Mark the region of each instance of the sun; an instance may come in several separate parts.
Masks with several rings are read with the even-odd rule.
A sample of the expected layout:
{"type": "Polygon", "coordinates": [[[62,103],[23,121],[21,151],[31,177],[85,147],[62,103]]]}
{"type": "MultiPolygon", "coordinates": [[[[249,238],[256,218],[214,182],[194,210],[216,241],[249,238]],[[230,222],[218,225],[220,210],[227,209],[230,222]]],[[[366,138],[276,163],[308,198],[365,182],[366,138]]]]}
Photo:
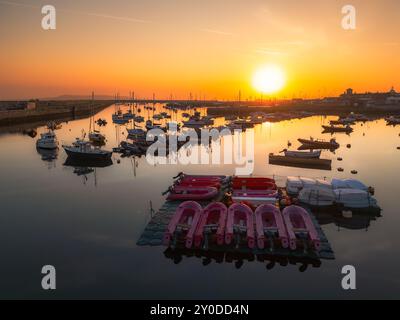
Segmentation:
{"type": "Polygon", "coordinates": [[[275,65],[270,65],[261,68],[254,73],[252,82],[254,88],[258,91],[263,93],[270,94],[276,92],[280,90],[284,87],[285,83],[285,75],[282,69],[275,65]]]}

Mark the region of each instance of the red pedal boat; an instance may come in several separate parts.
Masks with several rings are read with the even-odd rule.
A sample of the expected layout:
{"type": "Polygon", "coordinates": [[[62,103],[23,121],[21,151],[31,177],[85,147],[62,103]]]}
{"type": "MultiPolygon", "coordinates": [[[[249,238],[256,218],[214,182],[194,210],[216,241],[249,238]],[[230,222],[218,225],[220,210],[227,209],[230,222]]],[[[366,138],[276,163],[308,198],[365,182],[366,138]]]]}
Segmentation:
{"type": "Polygon", "coordinates": [[[194,234],[201,217],[203,211],[201,205],[196,202],[192,201],[188,201],[183,203],[178,207],[176,212],[170,222],[164,235],[163,241],[164,245],[169,246],[173,240],[174,245],[180,240],[185,241],[186,248],[191,248],[193,243],[194,234]]]}
{"type": "Polygon", "coordinates": [[[270,249],[273,250],[274,246],[274,240],[278,239],[281,244],[282,248],[289,248],[289,243],[286,228],[280,211],[277,207],[270,204],[266,204],[258,207],[255,212],[256,228],[256,234],[257,244],[260,249],[264,249],[266,240],[268,239],[270,240],[270,249]]]}
{"type": "Polygon", "coordinates": [[[254,226],[253,211],[245,204],[236,203],[231,205],[228,211],[228,215],[225,234],[225,244],[231,244],[234,236],[236,236],[236,245],[238,246],[240,242],[240,237],[242,234],[246,234],[246,240],[249,248],[255,248],[254,226]]]}
{"type": "Polygon", "coordinates": [[[218,195],[218,189],[214,187],[201,187],[178,186],[171,188],[167,200],[171,201],[175,201],[179,200],[184,201],[195,200],[193,201],[207,200],[211,200],[218,195]]]}
{"type": "Polygon", "coordinates": [[[215,241],[218,245],[222,245],[224,242],[225,227],[226,227],[227,212],[228,210],[224,204],[219,202],[215,202],[210,204],[205,208],[204,207],[203,213],[199,222],[195,233],[194,242],[195,247],[200,247],[203,242],[204,242],[205,247],[208,247],[209,235],[215,235],[215,241]]]}
{"type": "Polygon", "coordinates": [[[304,246],[311,245],[315,250],[319,251],[321,246],[319,237],[314,225],[307,211],[303,208],[298,206],[292,205],[293,206],[286,207],[283,211],[283,217],[286,227],[289,239],[289,245],[292,250],[296,250],[297,246],[297,243],[303,241],[304,246]]]}

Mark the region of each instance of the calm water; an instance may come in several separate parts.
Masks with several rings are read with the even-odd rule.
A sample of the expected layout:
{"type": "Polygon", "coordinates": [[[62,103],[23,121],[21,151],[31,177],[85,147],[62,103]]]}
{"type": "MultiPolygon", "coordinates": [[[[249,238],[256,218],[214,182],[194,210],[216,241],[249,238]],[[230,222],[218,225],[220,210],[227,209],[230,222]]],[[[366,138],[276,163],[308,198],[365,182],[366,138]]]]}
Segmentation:
{"type": "MultiPolygon", "coordinates": [[[[269,271],[263,262],[245,262],[239,270],[233,263],[214,263],[204,266],[200,258],[184,258],[177,264],[165,257],[163,247],[137,247],[136,242],[150,218],[149,203],[156,209],[164,203],[164,197],[160,195],[171,183],[171,178],[179,172],[233,174],[235,167],[218,165],[208,166],[193,165],[187,166],[150,166],[144,158],[123,158],[118,164],[119,155],[113,155],[114,164],[106,168],[98,168],[85,175],[78,175],[73,167],[65,166],[66,155],[61,149],[53,162],[44,161],[35,146],[35,139],[19,133],[1,133],[0,138],[0,246],[2,255],[0,267],[0,298],[197,298],[202,299],[225,298],[253,298],[257,299],[292,298],[400,298],[400,279],[399,237],[400,219],[397,207],[399,194],[400,129],[386,126],[383,120],[356,125],[352,135],[336,134],[337,140],[343,146],[333,154],[325,151],[322,157],[333,159],[333,171],[324,171],[282,167],[268,165],[267,154],[282,150],[290,139],[297,148],[297,137],[322,137],[321,124],[328,123],[330,118],[316,116],[308,118],[271,124],[267,123],[255,127],[256,139],[255,175],[277,175],[279,183],[283,183],[282,176],[301,175],[309,177],[350,177],[352,168],[358,170],[357,178],[375,187],[378,201],[383,210],[382,217],[372,220],[364,216],[348,218],[325,215],[320,217],[325,232],[336,254],[335,261],[322,260],[320,268],[309,267],[305,272],[299,272],[299,265],[276,266],[269,271]],[[353,264],[357,270],[357,290],[349,293],[341,289],[341,267],[347,264],[353,264]],[[41,289],[41,267],[48,263],[57,268],[57,291],[46,292],[41,289]],[[346,170],[342,173],[336,172],[339,166],[346,170]],[[343,157],[343,162],[336,161],[336,157],[343,157]],[[352,145],[351,149],[345,148],[348,143],[352,145]]],[[[116,127],[111,121],[113,106],[95,116],[108,119],[108,125],[101,129],[107,136],[107,149],[114,147],[127,136],[125,127],[116,127]]],[[[57,131],[60,142],[70,142],[89,126],[89,119],[64,122],[62,129],[57,131]]],[[[45,131],[45,127],[38,127],[38,134],[45,131]]],[[[224,119],[218,119],[220,125],[224,119]]]]}

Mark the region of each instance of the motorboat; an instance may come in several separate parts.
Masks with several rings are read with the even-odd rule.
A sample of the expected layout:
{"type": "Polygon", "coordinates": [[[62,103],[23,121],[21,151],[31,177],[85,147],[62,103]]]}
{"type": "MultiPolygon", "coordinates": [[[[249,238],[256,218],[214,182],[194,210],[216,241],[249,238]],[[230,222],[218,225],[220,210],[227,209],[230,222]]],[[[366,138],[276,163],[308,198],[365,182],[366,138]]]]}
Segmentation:
{"type": "Polygon", "coordinates": [[[311,149],[336,149],[340,147],[340,145],[335,141],[337,140],[333,138],[328,141],[310,138],[311,139],[298,139],[298,140],[301,144],[310,148],[311,149]]]}
{"type": "Polygon", "coordinates": [[[135,118],[135,115],[129,110],[128,112],[123,114],[122,117],[124,119],[131,120],[135,118]]]}
{"type": "Polygon", "coordinates": [[[311,159],[316,159],[320,158],[321,152],[321,150],[309,151],[294,151],[284,150],[284,155],[287,157],[291,157],[311,159]]]}
{"type": "Polygon", "coordinates": [[[206,249],[210,241],[219,245],[224,245],[224,239],[226,223],[228,209],[223,203],[219,202],[214,202],[205,207],[204,209],[197,227],[194,238],[194,243],[195,247],[199,247],[203,244],[206,249]]]}
{"type": "Polygon", "coordinates": [[[164,245],[170,246],[172,241],[173,246],[176,246],[177,242],[184,241],[186,248],[191,248],[193,244],[195,232],[202,215],[203,211],[201,205],[194,201],[187,201],[181,204],[180,204],[170,222],[164,235],[163,240],[164,245]]]}
{"type": "Polygon", "coordinates": [[[205,121],[194,118],[192,118],[187,121],[183,121],[183,125],[186,127],[191,128],[201,128],[207,125],[207,123],[205,121]]]}
{"type": "Polygon", "coordinates": [[[211,200],[215,198],[218,194],[218,189],[214,187],[207,187],[199,186],[195,187],[187,186],[173,186],[169,191],[167,198],[168,201],[184,201],[193,200],[197,201],[204,200],[211,200]]]}
{"type": "Polygon", "coordinates": [[[272,251],[275,245],[275,241],[277,240],[283,248],[289,248],[289,243],[286,229],[280,210],[276,206],[269,204],[265,204],[258,207],[255,212],[256,234],[257,245],[259,249],[264,249],[266,243],[268,240],[270,249],[272,251]]]}
{"type": "Polygon", "coordinates": [[[316,229],[307,211],[303,208],[298,206],[293,205],[285,208],[282,213],[288,236],[289,242],[289,246],[291,250],[296,250],[302,244],[304,249],[311,247],[317,251],[320,251],[321,247],[321,242],[316,229]]]}
{"type": "Polygon", "coordinates": [[[53,149],[57,149],[59,145],[56,135],[53,130],[49,130],[48,132],[41,134],[40,138],[37,140],[36,144],[37,148],[43,149],[47,149],[51,150],[53,149]]]}
{"type": "Polygon", "coordinates": [[[145,121],[143,120],[145,120],[143,116],[135,116],[134,121],[140,123],[145,121]]]}
{"type": "Polygon", "coordinates": [[[136,129],[129,129],[127,128],[128,135],[133,136],[146,136],[146,132],[142,129],[138,128],[140,129],[134,128],[136,129]]]}
{"type": "Polygon", "coordinates": [[[246,239],[247,246],[251,249],[255,247],[255,242],[254,223],[253,212],[250,207],[244,204],[236,203],[230,206],[228,210],[228,214],[225,235],[225,243],[229,246],[234,240],[237,248],[240,245],[242,236],[246,239]]]}
{"type": "Polygon", "coordinates": [[[127,124],[129,121],[130,120],[125,118],[121,115],[117,114],[113,114],[112,116],[112,120],[114,124],[127,124]]]}
{"type": "Polygon", "coordinates": [[[93,146],[91,142],[82,140],[77,138],[75,142],[71,145],[63,145],[63,147],[69,157],[72,157],[82,159],[86,159],[101,160],[110,159],[113,153],[110,151],[103,150],[97,147],[93,146]]]}
{"type": "Polygon", "coordinates": [[[341,132],[350,133],[354,131],[353,128],[348,125],[344,126],[330,125],[331,126],[322,125],[322,127],[324,130],[324,132],[331,132],[329,133],[337,132],[341,132]]]}

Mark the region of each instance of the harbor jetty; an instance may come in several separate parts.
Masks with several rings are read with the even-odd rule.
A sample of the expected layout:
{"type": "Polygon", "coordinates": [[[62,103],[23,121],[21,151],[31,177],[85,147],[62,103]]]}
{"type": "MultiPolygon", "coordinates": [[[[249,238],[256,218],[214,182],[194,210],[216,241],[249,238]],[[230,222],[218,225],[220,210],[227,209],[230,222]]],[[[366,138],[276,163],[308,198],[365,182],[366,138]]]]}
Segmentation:
{"type": "Polygon", "coordinates": [[[85,116],[90,115],[91,111],[97,112],[113,104],[113,101],[94,101],[92,110],[91,100],[50,101],[45,101],[34,100],[26,102],[20,103],[9,101],[11,102],[1,102],[0,107],[0,126],[12,126],[18,124],[36,123],[34,122],[62,119],[73,119],[85,116]]]}

